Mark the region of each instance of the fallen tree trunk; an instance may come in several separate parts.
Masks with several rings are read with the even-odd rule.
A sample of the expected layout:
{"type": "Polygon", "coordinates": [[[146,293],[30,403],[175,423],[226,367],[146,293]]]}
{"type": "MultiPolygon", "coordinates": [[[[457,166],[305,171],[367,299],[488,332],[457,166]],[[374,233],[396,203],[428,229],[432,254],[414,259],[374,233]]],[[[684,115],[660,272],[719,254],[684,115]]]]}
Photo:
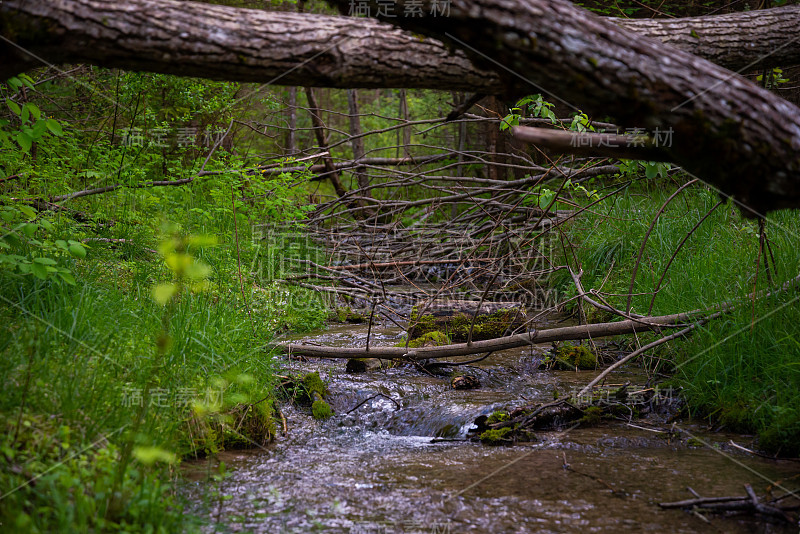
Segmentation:
{"type": "MultiPolygon", "coordinates": [[[[168,0],[6,0],[0,3],[0,35],[14,43],[0,42],[0,53],[5,58],[0,68],[0,80],[47,63],[80,62],[103,66],[209,78],[303,86],[428,88],[502,94],[507,87],[493,71],[476,68],[462,52],[450,50],[441,41],[425,39],[370,19],[264,11],[168,0]]],[[[800,23],[800,5],[772,9],[685,19],[606,19],[639,33],[661,40],[730,69],[757,68],[800,63],[800,42],[794,38],[800,23]]]]}
{"type": "MultiPolygon", "coordinates": [[[[401,17],[385,19],[395,25],[446,41],[464,50],[478,66],[504,69],[501,75],[514,93],[546,92],[546,97],[598,116],[608,115],[622,127],[642,127],[669,133],[671,142],[659,146],[668,159],[740,201],[747,216],[758,216],[769,210],[800,206],[800,109],[768,91],[723,68],[668,45],[636,34],[563,0],[451,0],[449,17],[428,16],[434,0],[421,0],[423,17],[401,17]]],[[[345,9],[347,0],[328,0],[345,9]]],[[[378,2],[369,0],[368,5],[378,13],[378,2]]],[[[397,2],[401,10],[409,0],[397,2]]]]}
{"type": "Polygon", "coordinates": [[[577,340],[652,331],[667,328],[686,327],[686,322],[700,319],[704,316],[694,313],[681,313],[665,316],[647,317],[636,320],[626,320],[618,322],[591,324],[532,331],[527,333],[475,342],[414,349],[406,349],[402,347],[374,347],[368,348],[330,347],[296,344],[282,344],[273,346],[286,354],[341,359],[373,357],[371,358],[418,360],[435,359],[470,355],[516,348],[537,344],[550,343],[556,341],[577,340]]]}

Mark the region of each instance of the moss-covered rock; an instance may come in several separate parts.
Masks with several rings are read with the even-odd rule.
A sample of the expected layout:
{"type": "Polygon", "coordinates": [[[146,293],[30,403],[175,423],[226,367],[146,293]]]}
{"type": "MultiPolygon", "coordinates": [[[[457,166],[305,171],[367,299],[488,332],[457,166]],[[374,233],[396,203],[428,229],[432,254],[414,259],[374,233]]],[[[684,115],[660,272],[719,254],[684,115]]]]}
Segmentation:
{"type": "MultiPolygon", "coordinates": [[[[412,340],[434,331],[444,332],[454,342],[463,342],[467,341],[477,303],[463,302],[453,304],[453,309],[448,309],[445,304],[434,306],[434,313],[419,314],[417,307],[412,308],[409,324],[409,334],[412,340]]],[[[488,303],[481,307],[475,320],[472,337],[473,341],[491,339],[505,335],[510,329],[523,323],[526,317],[524,310],[513,307],[498,308],[498,303],[488,303]]]]}
{"type": "Polygon", "coordinates": [[[312,407],[312,415],[315,419],[319,420],[323,420],[331,417],[333,414],[332,408],[330,406],[327,402],[321,399],[318,399],[313,402],[312,407]]]}
{"type": "Polygon", "coordinates": [[[514,432],[512,427],[503,427],[498,429],[489,429],[480,434],[479,438],[484,444],[493,445],[507,444],[512,442],[510,435],[514,432]]]}
{"type": "Polygon", "coordinates": [[[486,420],[486,424],[490,425],[506,421],[510,419],[508,412],[500,411],[494,411],[486,420]]]}
{"type": "MultiPolygon", "coordinates": [[[[437,346],[442,346],[450,344],[451,342],[450,338],[444,333],[438,330],[434,330],[426,333],[415,339],[408,342],[408,348],[417,348],[437,346]]],[[[406,347],[406,342],[402,341],[395,346],[406,347]]]]}
{"type": "Polygon", "coordinates": [[[414,306],[411,312],[408,331],[409,335],[412,340],[439,329],[436,320],[433,315],[429,314],[420,315],[416,306],[414,306]]]}
{"type": "Polygon", "coordinates": [[[368,319],[364,315],[351,309],[350,307],[342,306],[343,307],[338,307],[331,311],[328,317],[330,322],[346,323],[359,324],[364,322],[368,319]]]}
{"type": "Polygon", "coordinates": [[[326,385],[322,380],[318,372],[314,371],[305,375],[302,380],[302,384],[308,397],[309,401],[313,401],[316,393],[320,396],[324,396],[328,393],[326,385]]]}
{"type": "Polygon", "coordinates": [[[598,361],[596,355],[587,347],[583,345],[574,345],[569,343],[565,343],[548,353],[542,362],[541,367],[549,369],[554,368],[560,370],[592,370],[597,368],[598,361]]]}

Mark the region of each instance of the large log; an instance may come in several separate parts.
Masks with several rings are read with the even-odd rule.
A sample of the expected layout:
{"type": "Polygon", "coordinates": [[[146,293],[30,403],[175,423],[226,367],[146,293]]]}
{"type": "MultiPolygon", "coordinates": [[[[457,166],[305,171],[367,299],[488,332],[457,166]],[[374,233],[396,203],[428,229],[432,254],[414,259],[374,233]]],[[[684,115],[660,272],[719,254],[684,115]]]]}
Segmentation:
{"type": "MultiPolygon", "coordinates": [[[[105,66],[208,78],[302,86],[357,87],[405,87],[476,91],[489,94],[501,94],[508,88],[493,70],[476,68],[462,52],[450,49],[436,39],[424,39],[375,20],[254,10],[171,0],[5,0],[0,3],[0,34],[9,41],[0,41],[0,53],[5,58],[0,68],[0,80],[46,63],[81,62],[105,66]]],[[[800,64],[800,42],[794,38],[800,23],[800,5],[698,18],[655,20],[607,19],[614,23],[665,42],[731,69],[800,64]]]]}
{"type": "Polygon", "coordinates": [[[662,328],[683,326],[684,322],[702,318],[696,314],[682,313],[672,315],[652,317],[608,323],[602,323],[540,330],[488,340],[434,347],[427,347],[407,350],[402,347],[371,347],[368,351],[364,348],[342,347],[329,347],[314,345],[292,344],[280,344],[273,347],[287,354],[339,359],[366,358],[422,360],[455,357],[504,350],[557,341],[576,340],[620,335],[657,330],[662,328]]]}
{"type": "MultiPolygon", "coordinates": [[[[445,41],[465,51],[476,65],[496,69],[515,92],[546,92],[546,97],[597,116],[609,115],[621,127],[640,127],[671,133],[660,141],[667,159],[741,202],[746,216],[758,216],[769,210],[800,207],[800,109],[724,68],[656,40],[644,37],[577,7],[566,0],[451,0],[449,17],[430,16],[433,0],[413,0],[414,6],[422,4],[422,16],[386,18],[386,22],[445,41]]],[[[398,11],[402,13],[412,0],[398,0],[398,11]]],[[[348,0],[329,0],[345,10],[348,0]]],[[[378,6],[375,0],[364,0],[376,11],[378,6]]]]}

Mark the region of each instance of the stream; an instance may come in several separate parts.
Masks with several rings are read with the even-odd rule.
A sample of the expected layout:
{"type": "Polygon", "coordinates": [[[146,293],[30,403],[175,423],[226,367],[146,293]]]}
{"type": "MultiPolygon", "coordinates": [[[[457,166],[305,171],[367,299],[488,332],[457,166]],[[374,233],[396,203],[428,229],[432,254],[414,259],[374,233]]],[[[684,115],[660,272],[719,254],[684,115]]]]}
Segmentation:
{"type": "MultiPolygon", "coordinates": [[[[231,451],[220,454],[230,473],[222,483],[208,482],[205,475],[212,467],[207,460],[189,464],[184,470],[187,480],[185,491],[194,504],[192,512],[208,520],[207,532],[348,532],[352,533],[559,532],[798,532],[796,527],[765,523],[746,516],[733,517],[707,516],[710,523],[684,510],[662,510],[656,503],[690,499],[689,487],[704,496],[744,495],[743,484],[750,483],[762,495],[769,481],[784,481],[800,472],[800,463],[761,458],[734,448],[729,441],[747,445],[747,436],[709,432],[703,425],[683,422],[678,426],[714,446],[689,445],[686,433],[678,436],[660,431],[670,426],[652,417],[631,425],[624,421],[603,422],[600,426],[539,433],[537,442],[495,447],[464,440],[475,417],[498,409],[552,400],[554,388],[566,393],[586,384],[597,372],[539,371],[537,362],[548,346],[501,351],[468,369],[482,384],[478,390],[453,390],[447,378],[429,376],[409,366],[357,374],[346,374],[343,360],[281,362],[284,368],[300,374],[316,370],[329,383],[330,401],[336,415],[325,422],[317,422],[302,408],[283,407],[290,431],[265,450],[231,451]]],[[[293,339],[333,346],[364,346],[367,325],[343,325],[293,339]]],[[[397,344],[403,331],[398,328],[373,327],[371,346],[397,344]]],[[[646,376],[635,366],[611,375],[611,383],[645,384],[646,376]]]]}

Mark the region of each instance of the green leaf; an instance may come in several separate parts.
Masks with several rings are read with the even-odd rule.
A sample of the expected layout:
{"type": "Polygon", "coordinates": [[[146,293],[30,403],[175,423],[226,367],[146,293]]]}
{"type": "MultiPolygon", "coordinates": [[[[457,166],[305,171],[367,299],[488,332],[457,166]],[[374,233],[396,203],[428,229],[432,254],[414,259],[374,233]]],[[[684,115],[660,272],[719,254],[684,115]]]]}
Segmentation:
{"type": "Polygon", "coordinates": [[[28,109],[31,115],[38,121],[41,117],[41,112],[39,108],[34,104],[29,102],[24,105],[24,107],[28,109]]]}
{"type": "Polygon", "coordinates": [[[18,75],[17,79],[24,85],[31,89],[34,89],[34,86],[32,78],[26,74],[22,74],[18,75]]]}
{"type": "Polygon", "coordinates": [[[34,139],[40,139],[47,130],[46,121],[42,120],[38,120],[34,125],[32,129],[34,139]]]}
{"type": "Polygon", "coordinates": [[[81,258],[81,259],[86,257],[86,250],[81,244],[72,244],[68,246],[68,251],[72,256],[77,258],[81,258]]]}
{"type": "Polygon", "coordinates": [[[46,125],[52,134],[58,137],[63,136],[63,131],[62,127],[60,123],[54,119],[48,118],[46,121],[46,125]]]}
{"type": "Polygon", "coordinates": [[[36,263],[44,265],[57,265],[57,262],[51,258],[45,257],[37,257],[33,259],[33,262],[36,263]]]}
{"type": "Polygon", "coordinates": [[[9,99],[6,100],[7,105],[12,112],[19,116],[22,112],[22,110],[19,105],[15,102],[9,99]]]}
{"type": "Polygon", "coordinates": [[[53,231],[55,227],[53,225],[49,220],[45,219],[41,219],[39,222],[40,226],[41,226],[46,230],[49,232],[53,231]]]}
{"type": "Polygon", "coordinates": [[[76,280],[74,276],[71,272],[59,272],[58,275],[63,281],[70,285],[76,285],[76,280]]]}
{"type": "Polygon", "coordinates": [[[152,294],[154,300],[159,304],[163,306],[167,304],[177,292],[177,286],[172,283],[162,283],[153,287],[152,294]]]}
{"type": "Polygon", "coordinates": [[[157,462],[162,462],[172,464],[176,462],[177,458],[175,454],[161,448],[152,446],[138,446],[134,448],[133,453],[134,457],[142,463],[146,465],[151,465],[157,462]]]}
{"type": "Polygon", "coordinates": [[[203,280],[207,278],[211,273],[211,267],[205,263],[195,260],[185,270],[185,274],[189,279],[194,280],[203,280]]]}
{"type": "Polygon", "coordinates": [[[648,179],[652,179],[655,178],[658,174],[658,168],[656,164],[649,163],[645,165],[645,174],[648,179]]]}
{"type": "Polygon", "coordinates": [[[8,223],[12,221],[14,219],[15,215],[15,210],[12,208],[8,208],[0,212],[0,218],[2,218],[4,222],[8,223]]]}
{"type": "Polygon", "coordinates": [[[28,217],[29,221],[31,219],[35,219],[35,218],[37,214],[35,210],[29,206],[25,205],[20,205],[18,208],[24,215],[28,217]]]}
{"type": "Polygon", "coordinates": [[[23,224],[22,231],[29,237],[33,237],[33,236],[38,229],[40,227],[36,224],[32,223],[28,223],[24,225],[23,224]]]}
{"type": "Polygon", "coordinates": [[[65,251],[69,250],[68,249],[68,246],[66,241],[62,240],[57,240],[55,243],[57,247],[65,251]]]}
{"type": "Polygon", "coordinates": [[[28,133],[20,131],[15,137],[17,142],[24,152],[29,152],[32,147],[33,139],[28,133]]]}
{"type": "Polygon", "coordinates": [[[46,280],[49,276],[49,272],[45,266],[39,263],[31,263],[30,266],[31,272],[38,278],[42,280],[46,280]]]}

